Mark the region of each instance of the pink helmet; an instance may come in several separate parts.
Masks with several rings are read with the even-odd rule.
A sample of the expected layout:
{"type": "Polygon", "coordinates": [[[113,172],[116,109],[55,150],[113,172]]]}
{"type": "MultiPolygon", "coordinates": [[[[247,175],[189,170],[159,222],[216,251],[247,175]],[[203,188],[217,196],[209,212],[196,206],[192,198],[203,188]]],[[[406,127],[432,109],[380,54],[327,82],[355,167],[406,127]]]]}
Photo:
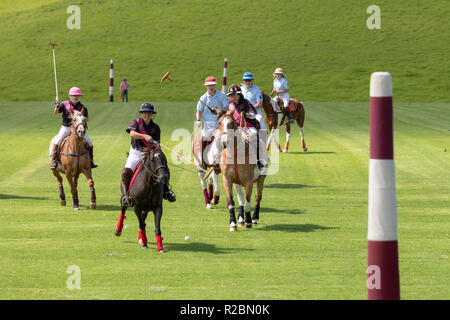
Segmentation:
{"type": "Polygon", "coordinates": [[[82,96],[81,90],[77,87],[73,87],[69,90],[69,94],[67,95],[72,96],[82,96]]]}

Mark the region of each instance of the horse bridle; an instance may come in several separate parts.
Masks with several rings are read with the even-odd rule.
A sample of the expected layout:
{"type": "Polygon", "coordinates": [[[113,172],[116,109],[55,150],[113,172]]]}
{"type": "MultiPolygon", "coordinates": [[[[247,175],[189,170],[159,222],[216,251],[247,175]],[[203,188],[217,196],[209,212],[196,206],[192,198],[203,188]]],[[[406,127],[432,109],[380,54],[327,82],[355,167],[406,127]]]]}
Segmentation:
{"type": "MultiPolygon", "coordinates": [[[[157,172],[161,169],[168,169],[168,167],[162,163],[164,162],[162,161],[161,160],[161,165],[154,169],[150,168],[146,165],[146,161],[144,160],[142,165],[144,169],[148,171],[155,182],[152,184],[150,185],[156,185],[154,184],[162,183],[161,178],[158,178],[157,172]]],[[[147,156],[151,156],[151,153],[156,151],[161,150],[159,147],[148,152],[147,156]]],[[[145,183],[147,183],[146,180],[145,183]]]]}

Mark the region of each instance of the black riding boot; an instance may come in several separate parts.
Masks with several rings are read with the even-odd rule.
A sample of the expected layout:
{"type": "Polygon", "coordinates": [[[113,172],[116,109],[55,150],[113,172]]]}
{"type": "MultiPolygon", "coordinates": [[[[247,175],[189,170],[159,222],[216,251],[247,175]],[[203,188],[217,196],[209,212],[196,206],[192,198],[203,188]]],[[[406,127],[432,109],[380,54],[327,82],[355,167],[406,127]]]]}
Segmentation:
{"type": "Polygon", "coordinates": [[[124,190],[125,192],[123,196],[122,197],[121,202],[122,206],[133,206],[131,199],[129,196],[129,186],[132,176],[133,173],[131,169],[129,168],[124,168],[122,172],[122,182],[124,186],[124,190]]]}
{"type": "Polygon", "coordinates": [[[98,166],[94,164],[93,157],[93,145],[92,147],[90,146],[89,145],[88,149],[91,162],[91,168],[95,168],[98,167],[98,166]]]}

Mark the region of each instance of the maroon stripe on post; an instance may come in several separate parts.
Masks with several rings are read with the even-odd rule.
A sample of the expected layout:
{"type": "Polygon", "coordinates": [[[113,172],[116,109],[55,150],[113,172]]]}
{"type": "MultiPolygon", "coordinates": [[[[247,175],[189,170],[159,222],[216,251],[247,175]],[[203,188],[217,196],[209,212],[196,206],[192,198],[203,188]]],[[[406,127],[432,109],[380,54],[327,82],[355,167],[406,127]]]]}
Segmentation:
{"type": "Polygon", "coordinates": [[[392,97],[370,97],[370,159],[393,159],[393,118],[392,97]]]}
{"type": "Polygon", "coordinates": [[[368,240],[368,267],[367,271],[368,275],[367,285],[368,289],[368,300],[400,300],[399,270],[398,259],[398,241],[372,241],[368,240]]]}

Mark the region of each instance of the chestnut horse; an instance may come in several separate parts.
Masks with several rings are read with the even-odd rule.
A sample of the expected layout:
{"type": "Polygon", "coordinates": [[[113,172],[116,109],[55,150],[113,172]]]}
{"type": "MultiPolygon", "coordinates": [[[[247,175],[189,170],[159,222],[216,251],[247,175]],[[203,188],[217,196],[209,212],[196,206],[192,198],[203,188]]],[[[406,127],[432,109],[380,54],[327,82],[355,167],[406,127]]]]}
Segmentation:
{"type": "MultiPolygon", "coordinates": [[[[268,150],[273,139],[279,151],[281,151],[280,145],[275,136],[274,131],[285,122],[286,138],[285,146],[283,152],[288,152],[290,137],[290,123],[284,109],[282,99],[273,99],[262,91],[263,101],[262,106],[266,115],[265,120],[271,133],[268,140],[267,149],[268,150]]],[[[303,151],[307,153],[307,148],[304,137],[304,130],[305,110],[302,102],[296,99],[290,99],[291,111],[292,116],[299,126],[303,151]]]]}
{"type": "MultiPolygon", "coordinates": [[[[232,115],[221,113],[219,117],[219,126],[220,138],[223,148],[221,156],[220,166],[223,182],[227,197],[227,201],[230,218],[230,222],[229,231],[236,231],[237,228],[233,196],[233,182],[236,186],[238,197],[243,186],[245,190],[244,208],[245,216],[245,227],[250,228],[256,224],[259,219],[260,204],[262,197],[263,184],[267,174],[262,174],[256,165],[256,161],[250,161],[249,151],[250,147],[244,132],[238,126],[232,115]],[[253,187],[253,182],[256,182],[256,202],[252,218],[251,214],[251,207],[250,203],[253,187]],[[238,159],[239,152],[246,159],[238,159]]],[[[240,209],[239,216],[240,222],[244,220],[243,213],[240,209]]]]}
{"type": "Polygon", "coordinates": [[[82,112],[75,111],[71,116],[72,120],[71,132],[60,144],[58,148],[60,156],[60,160],[56,169],[52,170],[53,175],[57,178],[59,185],[59,194],[61,202],[61,205],[66,206],[66,201],[62,181],[61,173],[65,174],[71,189],[74,210],[79,210],[79,203],[77,190],[79,174],[82,173],[86,176],[90,190],[90,209],[96,209],[96,196],[94,186],[94,182],[92,178],[91,165],[91,161],[89,156],[87,142],[83,139],[87,129],[87,121],[82,112]]]}

